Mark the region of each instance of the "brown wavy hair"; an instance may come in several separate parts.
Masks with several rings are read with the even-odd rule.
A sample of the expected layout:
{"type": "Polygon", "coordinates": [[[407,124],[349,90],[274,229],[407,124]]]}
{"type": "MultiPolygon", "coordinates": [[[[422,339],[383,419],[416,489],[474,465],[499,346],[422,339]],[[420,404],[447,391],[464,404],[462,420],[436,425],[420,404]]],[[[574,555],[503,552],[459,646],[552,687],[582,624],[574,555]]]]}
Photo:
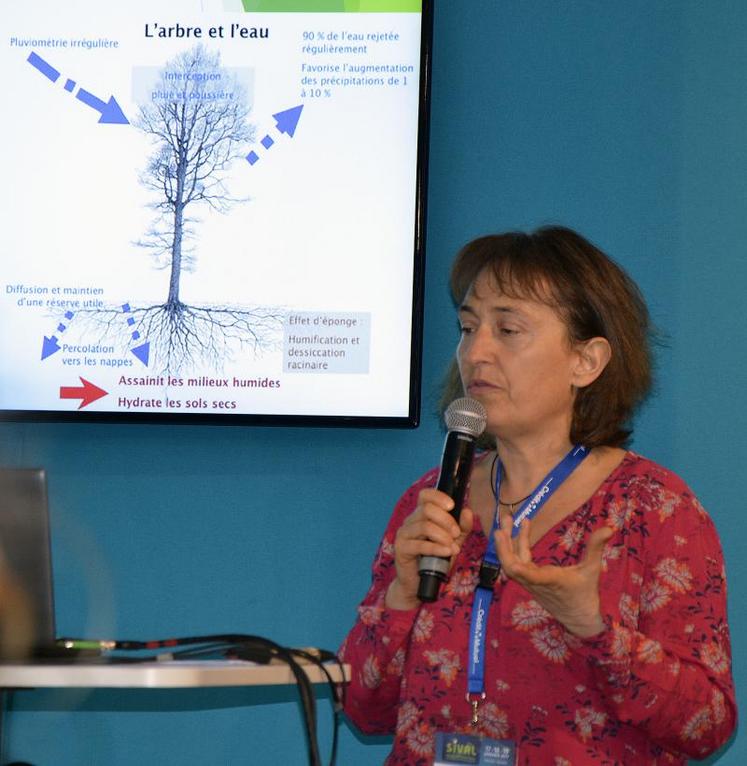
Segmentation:
{"type": "MultiPolygon", "coordinates": [[[[588,447],[625,445],[632,432],[630,421],[635,410],[649,392],[652,380],[651,329],[648,309],[638,287],[622,268],[598,248],[575,231],[564,227],[542,227],[533,233],[514,232],[480,237],[465,245],[458,253],[452,267],[450,283],[452,297],[457,307],[461,305],[475,280],[485,269],[490,272],[499,290],[508,297],[533,299],[553,307],[567,326],[570,342],[586,341],[594,337],[605,337],[611,346],[611,359],[599,377],[588,386],[577,390],[574,400],[570,440],[588,447]]],[[[465,396],[455,360],[446,376],[441,402],[442,412],[454,398],[465,396]]],[[[487,436],[482,446],[493,447],[487,436]]]]}

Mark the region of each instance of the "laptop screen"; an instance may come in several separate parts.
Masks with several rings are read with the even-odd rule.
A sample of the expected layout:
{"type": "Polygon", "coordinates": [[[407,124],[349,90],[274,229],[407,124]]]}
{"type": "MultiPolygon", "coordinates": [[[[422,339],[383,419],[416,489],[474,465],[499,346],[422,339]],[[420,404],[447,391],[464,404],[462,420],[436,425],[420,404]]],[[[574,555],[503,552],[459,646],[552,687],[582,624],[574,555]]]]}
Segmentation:
{"type": "Polygon", "coordinates": [[[20,642],[36,646],[50,645],[55,638],[49,523],[45,471],[41,469],[0,468],[0,588],[6,595],[0,607],[0,637],[6,649],[20,642]]]}

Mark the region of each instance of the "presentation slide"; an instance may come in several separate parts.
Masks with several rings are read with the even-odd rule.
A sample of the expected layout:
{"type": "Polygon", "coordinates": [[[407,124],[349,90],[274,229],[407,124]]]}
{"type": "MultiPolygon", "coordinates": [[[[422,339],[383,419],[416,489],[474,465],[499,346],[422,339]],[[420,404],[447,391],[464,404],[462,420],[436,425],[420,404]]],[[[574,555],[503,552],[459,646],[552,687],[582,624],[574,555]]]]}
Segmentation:
{"type": "Polygon", "coordinates": [[[379,417],[406,418],[410,404],[418,136],[420,100],[421,3],[410,0],[34,0],[2,4],[0,53],[7,103],[0,130],[5,159],[2,191],[0,337],[0,411],[379,417]]]}

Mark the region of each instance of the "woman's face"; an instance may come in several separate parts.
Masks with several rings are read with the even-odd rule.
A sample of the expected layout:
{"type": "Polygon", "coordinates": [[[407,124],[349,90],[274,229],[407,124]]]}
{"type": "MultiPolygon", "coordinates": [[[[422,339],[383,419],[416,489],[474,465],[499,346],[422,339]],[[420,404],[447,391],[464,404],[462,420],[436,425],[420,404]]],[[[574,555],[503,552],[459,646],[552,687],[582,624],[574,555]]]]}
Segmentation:
{"type": "Polygon", "coordinates": [[[579,362],[579,353],[572,347],[565,324],[552,307],[530,298],[510,298],[498,292],[494,277],[488,272],[482,272],[470,289],[459,311],[461,338],[457,351],[457,361],[465,393],[483,404],[488,412],[487,431],[502,440],[530,436],[569,439],[574,395],[573,383],[579,362]]]}

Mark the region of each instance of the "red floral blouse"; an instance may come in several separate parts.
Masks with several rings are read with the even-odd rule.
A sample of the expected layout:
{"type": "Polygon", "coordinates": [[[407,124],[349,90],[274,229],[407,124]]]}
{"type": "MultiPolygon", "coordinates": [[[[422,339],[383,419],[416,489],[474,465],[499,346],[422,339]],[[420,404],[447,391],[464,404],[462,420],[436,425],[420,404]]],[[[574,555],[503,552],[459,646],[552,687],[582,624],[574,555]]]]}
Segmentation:
{"type": "MultiPolygon", "coordinates": [[[[493,738],[512,738],[517,744],[519,765],[549,766],[685,764],[687,758],[702,758],[722,746],[737,723],[726,612],[726,584],[720,544],[711,519],[680,477],[630,451],[592,498],[547,533],[533,547],[533,559],[540,564],[570,565],[579,561],[591,531],[606,524],[616,530],[605,551],[599,591],[607,629],[589,640],[571,635],[516,582],[498,580],[489,616],[486,655],[486,698],[479,708],[478,733],[493,738]]],[[[436,484],[437,470],[432,470],[405,492],[396,507],[374,561],[371,588],[359,608],[357,621],[340,652],[353,669],[345,706],[349,718],[366,734],[395,733],[387,765],[425,766],[433,762],[436,730],[475,732],[469,725],[471,709],[465,698],[468,636],[474,588],[487,541],[478,520],[464,543],[439,601],[408,611],[390,610],[383,605],[387,587],[395,575],[393,546],[396,530],[415,507],[420,490],[436,484]]]]}

